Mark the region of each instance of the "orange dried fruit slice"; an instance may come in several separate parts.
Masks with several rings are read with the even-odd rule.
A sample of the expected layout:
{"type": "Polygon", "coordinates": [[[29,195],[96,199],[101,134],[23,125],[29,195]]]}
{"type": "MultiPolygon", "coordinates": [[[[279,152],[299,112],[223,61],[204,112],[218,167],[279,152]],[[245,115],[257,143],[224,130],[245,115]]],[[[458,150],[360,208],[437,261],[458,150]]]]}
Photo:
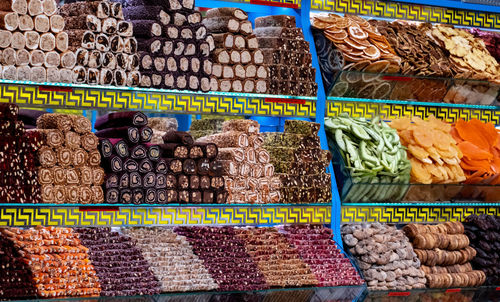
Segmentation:
{"type": "Polygon", "coordinates": [[[372,45],[363,50],[363,52],[368,56],[374,58],[379,58],[380,56],[380,52],[378,48],[372,45]]]}
{"type": "Polygon", "coordinates": [[[368,34],[362,30],[359,26],[350,26],[349,25],[348,30],[350,37],[361,40],[367,39],[368,38],[368,34]]]}
{"type": "Polygon", "coordinates": [[[439,150],[438,148],[438,151],[442,158],[449,158],[458,157],[458,153],[456,149],[452,147],[454,146],[452,145],[449,146],[451,147],[447,150],[439,150]]]}
{"type": "Polygon", "coordinates": [[[390,64],[390,62],[386,60],[379,60],[379,61],[372,63],[363,70],[363,71],[367,72],[378,73],[382,73],[387,69],[390,64]]]}
{"type": "Polygon", "coordinates": [[[437,149],[433,148],[434,147],[425,148],[425,149],[429,154],[429,155],[437,164],[442,165],[444,164],[443,160],[442,160],[440,155],[437,149]]]}
{"type": "Polygon", "coordinates": [[[413,137],[413,135],[412,130],[411,130],[405,129],[407,130],[403,130],[398,133],[399,136],[403,145],[407,146],[411,144],[414,145],[416,145],[416,143],[413,137]]]}
{"type": "Polygon", "coordinates": [[[430,147],[433,145],[433,136],[431,131],[430,133],[427,129],[423,129],[423,127],[420,127],[413,130],[413,136],[416,142],[421,146],[425,148],[430,147]]]}
{"type": "Polygon", "coordinates": [[[315,17],[316,18],[313,18],[312,26],[318,29],[324,30],[325,29],[329,26],[330,26],[330,23],[324,21],[320,19],[315,17]]]}
{"type": "Polygon", "coordinates": [[[345,32],[344,29],[339,28],[334,25],[329,25],[325,28],[325,32],[327,32],[331,34],[335,34],[343,32],[345,32]]]}
{"type": "Polygon", "coordinates": [[[409,160],[410,160],[411,166],[411,170],[410,174],[414,180],[420,183],[428,184],[432,183],[432,178],[430,172],[426,169],[422,163],[414,158],[411,157],[409,160]]]}
{"type": "Polygon", "coordinates": [[[345,30],[341,29],[339,31],[331,32],[328,30],[327,30],[324,32],[330,34],[330,36],[334,39],[339,40],[343,40],[348,37],[348,36],[345,30]]]}
{"type": "Polygon", "coordinates": [[[405,130],[409,128],[411,124],[411,122],[410,118],[406,117],[403,117],[403,118],[392,120],[389,124],[391,127],[399,131],[401,130],[405,130]]]}
{"type": "Polygon", "coordinates": [[[363,69],[371,63],[369,60],[363,60],[361,61],[356,63],[352,65],[349,69],[350,70],[361,70],[363,69]]]}
{"type": "Polygon", "coordinates": [[[361,45],[368,47],[374,45],[372,44],[367,40],[366,39],[362,40],[354,38],[351,35],[351,39],[361,45]]]}
{"type": "Polygon", "coordinates": [[[347,37],[347,38],[344,39],[345,43],[351,47],[359,50],[363,50],[366,49],[366,46],[364,46],[347,37]]]}
{"type": "Polygon", "coordinates": [[[408,145],[408,152],[416,158],[422,161],[423,160],[429,157],[429,153],[423,148],[419,147],[421,146],[413,145],[408,145]]]}
{"type": "Polygon", "coordinates": [[[362,60],[363,60],[363,58],[350,55],[346,53],[344,53],[342,54],[345,60],[351,62],[358,62],[362,60]]]}

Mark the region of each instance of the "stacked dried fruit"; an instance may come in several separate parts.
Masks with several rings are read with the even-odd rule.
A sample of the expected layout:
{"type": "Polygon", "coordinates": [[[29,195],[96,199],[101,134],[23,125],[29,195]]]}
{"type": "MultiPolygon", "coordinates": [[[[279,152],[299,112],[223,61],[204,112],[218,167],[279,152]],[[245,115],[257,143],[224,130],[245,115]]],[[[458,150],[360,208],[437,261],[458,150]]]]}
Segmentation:
{"type": "Polygon", "coordinates": [[[433,288],[462,287],[470,287],[479,286],[485,282],[486,276],[483,271],[473,270],[469,262],[476,256],[476,250],[469,246],[469,239],[464,233],[464,225],[460,222],[447,222],[443,224],[433,225],[411,224],[407,225],[403,229],[405,233],[411,240],[416,253],[422,265],[421,268],[425,273],[427,280],[427,286],[433,288]]]}
{"type": "Polygon", "coordinates": [[[316,28],[322,30],[327,38],[334,43],[337,48],[341,50],[346,61],[355,63],[360,62],[366,62],[362,68],[356,70],[362,69],[368,72],[378,72],[395,73],[399,71],[401,59],[396,54],[385,37],[380,34],[377,29],[364,19],[354,15],[347,14],[343,17],[333,14],[328,14],[328,16],[314,16],[312,20],[312,25],[316,28]]]}
{"type": "Polygon", "coordinates": [[[390,123],[391,127],[397,130],[402,144],[408,148],[407,153],[411,163],[411,181],[424,184],[439,183],[457,183],[465,180],[465,176],[460,164],[462,153],[452,136],[450,135],[451,125],[437,119],[432,114],[426,122],[418,117],[405,118],[394,120],[390,123]]]}
{"type": "Polygon", "coordinates": [[[458,78],[466,78],[485,79],[498,82],[500,81],[499,70],[499,65],[496,60],[492,57],[486,48],[484,41],[474,37],[472,34],[462,29],[457,29],[451,26],[442,25],[438,25],[432,28],[432,34],[450,54],[449,58],[452,64],[452,70],[456,72],[458,78]]]}
{"type": "Polygon", "coordinates": [[[465,172],[467,179],[466,183],[479,183],[500,184],[500,132],[495,127],[493,123],[484,123],[479,120],[475,119],[468,121],[460,119],[453,126],[451,133],[463,155],[460,165],[465,172]]]}
{"type": "MultiPolygon", "coordinates": [[[[12,244],[17,256],[13,255],[5,255],[17,257],[29,268],[22,276],[18,275],[20,281],[31,277],[38,297],[46,298],[88,296],[99,296],[101,288],[93,266],[90,262],[87,248],[81,245],[78,234],[74,230],[69,228],[39,227],[35,229],[25,229],[11,228],[1,229],[0,236],[12,244]]],[[[15,288],[11,288],[7,293],[16,293],[15,288]]],[[[26,294],[33,295],[33,291],[27,291],[26,294]]],[[[4,297],[5,292],[0,292],[0,297],[4,297]]],[[[6,250],[2,245],[2,254],[6,250]]],[[[23,286],[29,286],[25,282],[23,286]]],[[[19,294],[19,287],[17,293],[19,294]]]]}

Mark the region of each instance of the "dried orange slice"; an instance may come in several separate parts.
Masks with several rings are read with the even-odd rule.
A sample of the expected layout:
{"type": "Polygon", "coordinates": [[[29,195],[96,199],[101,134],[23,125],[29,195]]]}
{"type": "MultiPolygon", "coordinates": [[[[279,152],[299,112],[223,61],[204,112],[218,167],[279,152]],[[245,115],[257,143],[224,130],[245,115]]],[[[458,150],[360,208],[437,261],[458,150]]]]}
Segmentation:
{"type": "Polygon", "coordinates": [[[325,29],[326,32],[333,34],[344,32],[344,29],[342,29],[335,26],[337,25],[328,25],[325,29]]]}
{"type": "Polygon", "coordinates": [[[365,60],[358,62],[352,65],[349,69],[350,70],[362,70],[371,63],[369,60],[365,60]]]}
{"type": "Polygon", "coordinates": [[[312,26],[315,28],[323,30],[330,26],[330,23],[322,21],[321,19],[317,18],[313,18],[312,26]]]}
{"type": "Polygon", "coordinates": [[[357,15],[347,14],[346,13],[345,17],[351,20],[360,25],[368,26],[368,25],[372,26],[368,23],[368,21],[364,19],[357,15]]]}
{"type": "Polygon", "coordinates": [[[364,53],[368,56],[374,59],[378,59],[380,56],[380,52],[378,48],[372,45],[363,50],[364,53]]]}
{"type": "Polygon", "coordinates": [[[366,46],[364,46],[356,42],[349,38],[345,38],[345,43],[353,48],[360,50],[362,50],[366,49],[366,46]]]}
{"type": "Polygon", "coordinates": [[[367,40],[365,39],[363,40],[357,39],[351,36],[351,39],[357,43],[364,46],[368,47],[374,45],[372,44],[367,40]]]}
{"type": "Polygon", "coordinates": [[[432,147],[433,143],[433,136],[431,131],[430,133],[427,129],[423,129],[423,127],[420,127],[413,130],[413,136],[416,142],[421,146],[425,148],[432,147]]]}
{"type": "Polygon", "coordinates": [[[344,94],[348,91],[349,85],[348,83],[344,82],[337,82],[332,89],[331,94],[331,96],[335,96],[340,97],[344,96],[344,94]]]}
{"type": "Polygon", "coordinates": [[[409,128],[411,124],[411,122],[410,118],[406,117],[403,117],[403,118],[392,120],[389,124],[392,128],[398,130],[398,131],[405,130],[409,128]]]}
{"type": "Polygon", "coordinates": [[[363,71],[367,72],[378,73],[382,73],[387,69],[390,64],[390,62],[386,60],[382,60],[372,63],[363,70],[363,71]]]}
{"type": "Polygon", "coordinates": [[[363,40],[368,38],[368,34],[361,29],[360,27],[356,26],[349,26],[348,29],[349,35],[353,38],[360,40],[363,40]]]}
{"type": "Polygon", "coordinates": [[[342,54],[345,60],[351,62],[358,62],[363,60],[363,58],[349,55],[350,54],[344,53],[342,54]]]}

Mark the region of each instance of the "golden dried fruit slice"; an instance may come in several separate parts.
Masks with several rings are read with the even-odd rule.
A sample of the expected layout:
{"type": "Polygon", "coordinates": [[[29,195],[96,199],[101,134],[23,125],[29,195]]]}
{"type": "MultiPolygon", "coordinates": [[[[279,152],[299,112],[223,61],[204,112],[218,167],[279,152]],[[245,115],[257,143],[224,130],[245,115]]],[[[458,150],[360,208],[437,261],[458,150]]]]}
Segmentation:
{"type": "Polygon", "coordinates": [[[447,150],[442,150],[438,149],[438,151],[442,158],[449,158],[458,157],[458,153],[456,149],[452,147],[454,146],[452,145],[449,146],[451,147],[447,150]]]}
{"type": "Polygon", "coordinates": [[[419,183],[428,184],[432,183],[432,176],[430,173],[424,166],[421,162],[416,159],[412,157],[409,158],[411,165],[411,170],[410,174],[413,180],[419,183]]]}
{"type": "Polygon", "coordinates": [[[342,41],[346,38],[348,37],[347,32],[345,30],[341,29],[339,31],[333,32],[328,31],[330,30],[325,30],[325,33],[329,34],[333,39],[342,41]]]}
{"type": "Polygon", "coordinates": [[[342,54],[345,60],[351,62],[358,62],[364,60],[364,58],[360,57],[358,57],[352,56],[344,52],[343,54],[342,54]]]}
{"type": "Polygon", "coordinates": [[[408,145],[408,152],[414,156],[416,158],[422,161],[429,158],[429,153],[423,148],[417,145],[410,145],[412,144],[408,145]]]}
{"type": "Polygon", "coordinates": [[[363,40],[368,38],[368,34],[362,30],[359,26],[349,26],[348,29],[349,35],[353,38],[360,40],[363,40]]]}
{"type": "Polygon", "coordinates": [[[428,147],[430,148],[425,148],[425,149],[429,154],[432,159],[439,165],[443,165],[444,163],[437,149],[436,149],[432,147],[428,147]]]}
{"type": "Polygon", "coordinates": [[[330,26],[330,23],[326,22],[323,21],[318,18],[313,18],[312,26],[318,29],[324,30],[325,29],[329,26],[330,26]]]}
{"type": "Polygon", "coordinates": [[[413,131],[409,129],[405,129],[407,130],[403,130],[398,133],[399,136],[403,145],[405,146],[412,145],[416,145],[416,142],[413,137],[413,131]]]}
{"type": "Polygon", "coordinates": [[[426,129],[422,129],[424,128],[420,127],[413,130],[413,136],[416,142],[421,146],[425,148],[432,147],[433,143],[433,134],[426,129]]]}
{"type": "Polygon", "coordinates": [[[380,52],[378,48],[374,46],[370,46],[363,50],[363,51],[366,55],[374,59],[378,59],[380,56],[380,52]]]}
{"type": "Polygon", "coordinates": [[[328,25],[325,29],[325,31],[331,34],[335,34],[343,32],[345,32],[344,29],[339,28],[335,25],[328,25]]]}
{"type": "Polygon", "coordinates": [[[345,38],[345,43],[353,48],[360,50],[363,50],[367,48],[367,47],[360,44],[356,42],[349,38],[345,38]]]}
{"type": "Polygon", "coordinates": [[[385,60],[379,60],[379,61],[372,63],[363,70],[363,71],[367,72],[378,73],[382,73],[389,67],[390,63],[389,61],[385,60]]]}
{"type": "Polygon", "coordinates": [[[350,70],[358,70],[358,71],[362,70],[371,63],[369,60],[364,60],[353,64],[349,69],[350,70]]]}
{"type": "Polygon", "coordinates": [[[403,117],[403,118],[392,120],[389,124],[392,128],[398,130],[398,131],[405,130],[409,128],[411,124],[411,119],[407,117],[403,117]]]}

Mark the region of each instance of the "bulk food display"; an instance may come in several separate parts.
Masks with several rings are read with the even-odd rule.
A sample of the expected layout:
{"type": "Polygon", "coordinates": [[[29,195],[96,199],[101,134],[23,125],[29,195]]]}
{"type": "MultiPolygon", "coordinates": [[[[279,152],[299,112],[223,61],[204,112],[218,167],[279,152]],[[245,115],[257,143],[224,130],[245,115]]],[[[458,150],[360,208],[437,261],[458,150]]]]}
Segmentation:
{"type": "Polygon", "coordinates": [[[486,14],[467,2],[463,9],[377,1],[312,1],[311,6],[303,1],[87,0],[4,0],[0,4],[0,300],[56,299],[129,299],[145,301],[486,301],[499,301],[500,207],[500,140],[498,39],[495,8],[486,14]]]}

